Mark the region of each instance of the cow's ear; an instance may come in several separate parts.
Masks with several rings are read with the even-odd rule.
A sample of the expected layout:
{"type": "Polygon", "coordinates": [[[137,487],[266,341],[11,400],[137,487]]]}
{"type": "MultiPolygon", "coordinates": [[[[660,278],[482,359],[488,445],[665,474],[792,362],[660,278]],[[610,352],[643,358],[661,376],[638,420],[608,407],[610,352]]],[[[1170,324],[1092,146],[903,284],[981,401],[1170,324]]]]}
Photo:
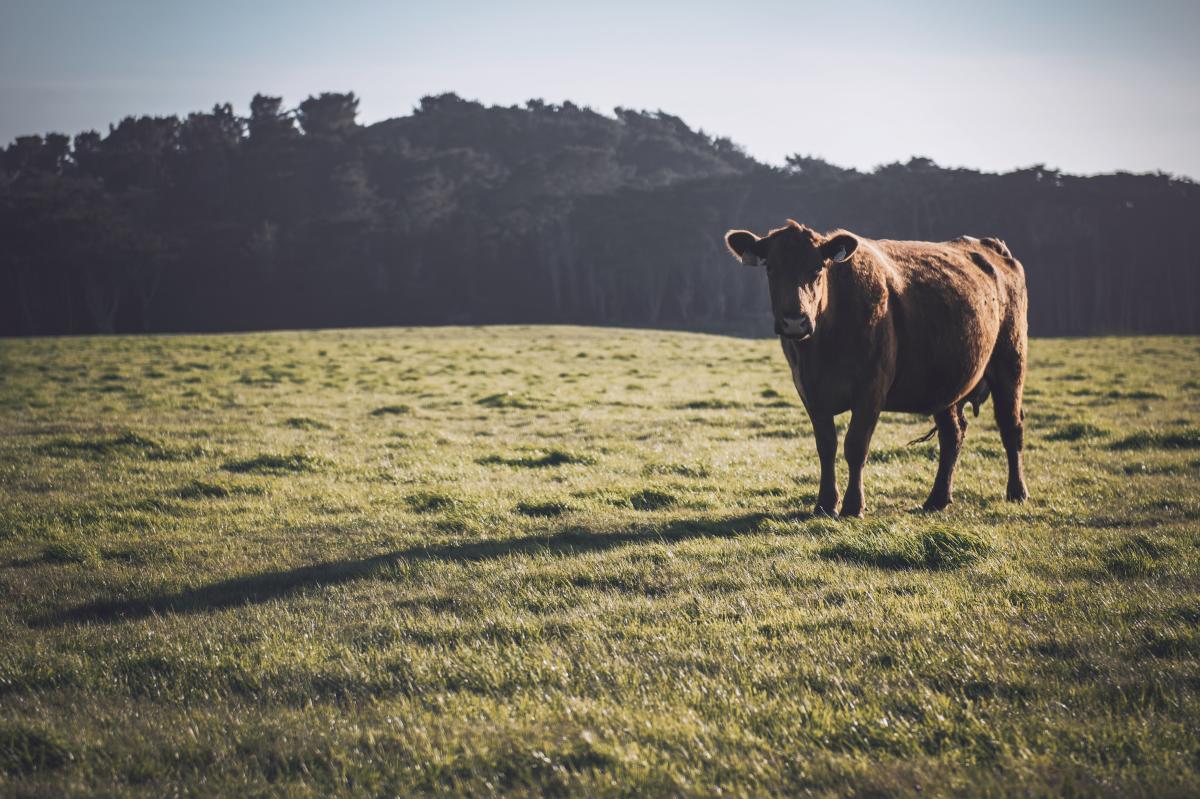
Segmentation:
{"type": "Polygon", "coordinates": [[[730,230],[725,237],[725,242],[730,252],[746,266],[760,266],[765,263],[764,240],[749,231],[741,230],[730,230]]]}
{"type": "Polygon", "coordinates": [[[850,234],[838,234],[820,246],[822,258],[837,263],[845,262],[850,259],[858,247],[858,240],[850,234]]]}

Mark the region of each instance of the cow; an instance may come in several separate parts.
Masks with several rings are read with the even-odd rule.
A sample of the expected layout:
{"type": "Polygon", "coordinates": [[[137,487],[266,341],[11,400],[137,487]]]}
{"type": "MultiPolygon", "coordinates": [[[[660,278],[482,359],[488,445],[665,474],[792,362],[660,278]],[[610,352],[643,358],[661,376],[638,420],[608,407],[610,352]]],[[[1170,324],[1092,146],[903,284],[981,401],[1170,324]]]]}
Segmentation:
{"type": "Polygon", "coordinates": [[[729,230],[724,239],[729,250],[743,265],[766,268],[774,322],[797,392],[810,418],[820,463],[820,484],[814,513],[838,517],[836,414],[852,412],[843,447],[850,475],[839,515],[860,518],[865,511],[863,473],[873,432],[882,410],[933,416],[940,449],[937,476],[923,509],[937,512],[951,504],[953,474],[968,423],[962,408],[968,401],[976,407],[989,393],[1007,458],[1007,499],[1020,502],[1028,498],[1023,469],[1023,422],[1022,397],[1027,358],[1027,294],[1023,268],[1000,239],[965,236],[941,243],[868,239],[841,229],[823,234],[791,220],[762,237],[745,230],[729,230]]]}

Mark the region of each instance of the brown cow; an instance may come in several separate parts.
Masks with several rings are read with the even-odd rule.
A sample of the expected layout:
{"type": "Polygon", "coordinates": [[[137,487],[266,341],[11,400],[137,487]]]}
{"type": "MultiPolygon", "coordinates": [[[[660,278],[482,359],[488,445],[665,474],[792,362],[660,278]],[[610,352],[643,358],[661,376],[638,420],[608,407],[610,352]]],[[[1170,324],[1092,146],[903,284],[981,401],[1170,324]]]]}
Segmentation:
{"type": "Polygon", "coordinates": [[[842,516],[861,516],[864,509],[862,474],[879,414],[884,410],[934,415],[940,446],[939,468],[925,510],[941,510],[952,501],[952,477],[967,426],[962,404],[982,401],[989,389],[1008,462],[1007,499],[1021,501],[1028,497],[1022,466],[1023,429],[1022,396],[1027,350],[1027,297],[1023,268],[999,239],[964,237],[941,243],[865,239],[842,230],[822,235],[792,220],[763,238],[744,230],[729,231],[725,238],[729,250],[748,266],[766,265],[775,324],[799,394],[811,419],[822,470],[816,512],[836,516],[838,496],[835,468],[837,441],[834,416],[852,410],[844,446],[850,477],[841,510],[842,516]]]}

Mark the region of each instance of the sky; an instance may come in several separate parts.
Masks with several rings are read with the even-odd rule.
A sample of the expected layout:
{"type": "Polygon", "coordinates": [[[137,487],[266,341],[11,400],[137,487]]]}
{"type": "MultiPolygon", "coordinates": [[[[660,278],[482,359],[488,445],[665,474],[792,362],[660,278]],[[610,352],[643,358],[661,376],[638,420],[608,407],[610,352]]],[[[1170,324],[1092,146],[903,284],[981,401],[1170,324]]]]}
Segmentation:
{"type": "Polygon", "coordinates": [[[0,0],[0,144],[27,133],[101,131],[128,114],[184,114],[228,101],[244,113],[254,93],[281,95],[290,107],[321,91],[354,91],[360,98],[360,123],[407,115],[424,95],[448,91],[492,105],[570,101],[610,114],[614,106],[667,111],[714,135],[728,136],[759,160],[779,164],[790,153],[814,155],[840,165],[865,169],[919,155],[944,165],[1003,171],[1039,163],[1073,173],[1162,171],[1200,179],[1200,0],[1131,3],[1108,0],[938,0],[910,4],[877,1],[609,2],[435,2],[223,0],[0,0]]]}

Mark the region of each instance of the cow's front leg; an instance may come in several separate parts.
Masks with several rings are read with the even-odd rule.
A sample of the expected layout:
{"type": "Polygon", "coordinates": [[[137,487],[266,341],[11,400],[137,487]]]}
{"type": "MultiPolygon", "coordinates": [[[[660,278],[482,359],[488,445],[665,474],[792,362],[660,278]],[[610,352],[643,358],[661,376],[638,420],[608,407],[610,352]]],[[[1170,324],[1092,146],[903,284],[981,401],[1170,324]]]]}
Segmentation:
{"type": "Polygon", "coordinates": [[[809,411],[820,463],[820,484],[818,497],[814,513],[818,515],[837,516],[838,491],[836,476],[837,436],[834,418],[831,414],[819,414],[809,411]]]}
{"type": "Polygon", "coordinates": [[[878,404],[870,404],[854,408],[845,439],[844,451],[849,471],[849,476],[847,488],[840,515],[850,517],[861,517],[865,509],[865,502],[863,484],[863,472],[868,454],[870,442],[881,410],[878,404]]]}

